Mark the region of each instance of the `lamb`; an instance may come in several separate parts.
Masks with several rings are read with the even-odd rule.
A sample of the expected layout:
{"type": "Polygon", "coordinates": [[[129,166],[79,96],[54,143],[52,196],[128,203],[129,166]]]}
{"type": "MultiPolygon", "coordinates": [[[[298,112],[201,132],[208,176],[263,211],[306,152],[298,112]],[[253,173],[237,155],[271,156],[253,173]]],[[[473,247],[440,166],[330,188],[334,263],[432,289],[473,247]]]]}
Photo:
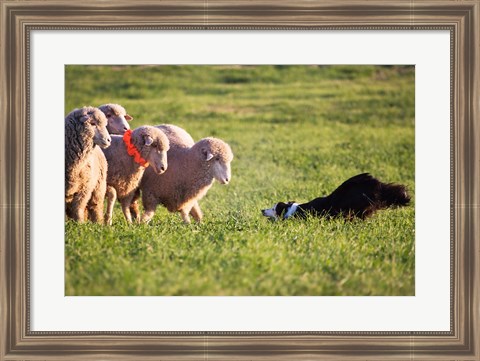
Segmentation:
{"type": "Polygon", "coordinates": [[[101,223],[103,219],[103,206],[106,188],[107,166],[107,161],[99,147],[106,148],[111,144],[111,138],[106,128],[107,120],[105,116],[99,109],[90,106],[74,110],[65,117],[65,199],[66,215],[78,222],[84,222],[86,219],[85,210],[90,221],[101,223]]]}
{"type": "Polygon", "coordinates": [[[105,104],[98,107],[105,115],[108,121],[107,129],[110,134],[117,134],[121,135],[131,128],[127,122],[133,119],[126,111],[121,105],[109,103],[110,104],[105,104]]]}
{"type": "Polygon", "coordinates": [[[162,129],[169,128],[165,131],[170,141],[170,149],[168,153],[169,167],[165,173],[159,176],[147,168],[140,185],[144,210],[142,221],[147,222],[151,220],[158,204],[162,204],[171,212],[180,212],[184,223],[190,223],[189,213],[199,223],[203,216],[197,202],[204,196],[212,185],[215,179],[222,184],[228,184],[231,179],[231,162],[233,158],[233,154],[229,145],[220,139],[211,137],[202,139],[189,147],[181,143],[175,145],[174,138],[181,140],[182,136],[177,133],[177,137],[171,134],[175,129],[170,126],[158,126],[162,129]]]}
{"type": "Polygon", "coordinates": [[[151,168],[155,174],[161,174],[165,172],[167,168],[167,152],[169,149],[169,141],[166,135],[159,129],[149,126],[142,126],[133,131],[127,130],[123,136],[116,135],[112,135],[112,143],[110,147],[103,150],[108,163],[107,184],[107,209],[105,223],[111,225],[114,204],[117,197],[121,204],[124,215],[128,223],[132,223],[132,216],[130,209],[136,191],[146,168],[151,168]]]}

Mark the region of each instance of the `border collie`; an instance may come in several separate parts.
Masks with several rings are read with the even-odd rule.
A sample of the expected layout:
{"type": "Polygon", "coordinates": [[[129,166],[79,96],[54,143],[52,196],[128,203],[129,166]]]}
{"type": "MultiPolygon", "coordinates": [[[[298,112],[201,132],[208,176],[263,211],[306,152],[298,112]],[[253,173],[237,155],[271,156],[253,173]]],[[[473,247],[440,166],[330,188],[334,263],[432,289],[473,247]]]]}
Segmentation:
{"type": "Polygon", "coordinates": [[[372,176],[368,173],[363,173],[355,176],[347,180],[328,196],[324,197],[320,197],[306,203],[300,204],[293,202],[286,203],[282,202],[276,203],[272,208],[262,210],[262,214],[267,217],[274,219],[287,219],[291,217],[305,218],[309,214],[320,217],[331,217],[342,216],[348,219],[352,219],[356,217],[363,219],[373,214],[378,210],[394,206],[405,206],[409,203],[410,198],[404,185],[390,183],[388,184],[382,182],[372,176]]]}

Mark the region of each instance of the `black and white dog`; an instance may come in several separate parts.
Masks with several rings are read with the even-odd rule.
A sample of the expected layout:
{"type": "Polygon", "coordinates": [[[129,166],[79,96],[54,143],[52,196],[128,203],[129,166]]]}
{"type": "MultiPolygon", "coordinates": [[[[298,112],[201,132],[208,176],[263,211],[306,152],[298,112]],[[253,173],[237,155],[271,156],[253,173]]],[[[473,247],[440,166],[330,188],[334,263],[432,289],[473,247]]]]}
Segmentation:
{"type": "Polygon", "coordinates": [[[306,203],[300,204],[293,202],[286,203],[282,202],[275,204],[272,208],[268,209],[262,210],[262,215],[275,219],[286,219],[292,217],[296,217],[305,218],[307,214],[322,217],[329,217],[342,216],[348,219],[352,219],[356,217],[363,219],[373,214],[375,211],[393,206],[405,206],[411,201],[404,185],[390,183],[388,184],[382,182],[367,173],[363,173],[355,176],[347,180],[328,196],[324,197],[320,197],[306,203]]]}

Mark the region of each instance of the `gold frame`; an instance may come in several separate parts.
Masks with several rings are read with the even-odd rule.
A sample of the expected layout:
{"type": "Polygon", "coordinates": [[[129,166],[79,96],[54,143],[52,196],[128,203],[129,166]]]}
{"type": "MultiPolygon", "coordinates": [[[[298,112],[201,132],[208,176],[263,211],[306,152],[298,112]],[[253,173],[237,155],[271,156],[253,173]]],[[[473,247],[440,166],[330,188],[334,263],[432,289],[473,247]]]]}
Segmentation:
{"type": "Polygon", "coordinates": [[[404,360],[480,360],[480,283],[479,222],[479,188],[475,180],[479,180],[480,62],[480,0],[364,0],[277,0],[251,1],[193,0],[171,1],[86,0],[79,3],[66,0],[0,0],[0,145],[0,231],[0,360],[50,359],[61,360],[127,359],[146,360],[154,359],[171,360],[219,359],[298,360],[303,359],[334,360],[404,360]],[[29,291],[29,51],[30,30],[38,29],[148,29],[208,30],[225,29],[397,29],[449,29],[451,34],[451,102],[451,227],[451,330],[446,332],[73,332],[39,332],[30,330],[29,291]]]}

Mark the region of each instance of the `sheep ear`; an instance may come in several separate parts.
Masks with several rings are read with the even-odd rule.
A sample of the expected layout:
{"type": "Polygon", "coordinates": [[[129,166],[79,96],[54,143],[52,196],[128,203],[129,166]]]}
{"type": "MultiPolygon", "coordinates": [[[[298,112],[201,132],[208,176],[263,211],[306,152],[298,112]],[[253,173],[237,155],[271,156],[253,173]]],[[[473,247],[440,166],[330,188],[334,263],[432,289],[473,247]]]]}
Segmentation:
{"type": "Polygon", "coordinates": [[[150,146],[153,142],[153,138],[148,135],[146,136],[145,137],[145,144],[146,146],[150,146]]]}
{"type": "Polygon", "coordinates": [[[91,120],[92,116],[90,113],[84,113],[78,118],[80,121],[80,122],[84,123],[90,120],[91,120]]]}
{"type": "Polygon", "coordinates": [[[126,114],[125,117],[126,120],[129,121],[133,120],[133,117],[128,114],[126,114]]]}
{"type": "Polygon", "coordinates": [[[212,159],[213,158],[213,154],[209,151],[206,149],[202,149],[202,152],[205,157],[205,160],[208,161],[212,159]]]}

